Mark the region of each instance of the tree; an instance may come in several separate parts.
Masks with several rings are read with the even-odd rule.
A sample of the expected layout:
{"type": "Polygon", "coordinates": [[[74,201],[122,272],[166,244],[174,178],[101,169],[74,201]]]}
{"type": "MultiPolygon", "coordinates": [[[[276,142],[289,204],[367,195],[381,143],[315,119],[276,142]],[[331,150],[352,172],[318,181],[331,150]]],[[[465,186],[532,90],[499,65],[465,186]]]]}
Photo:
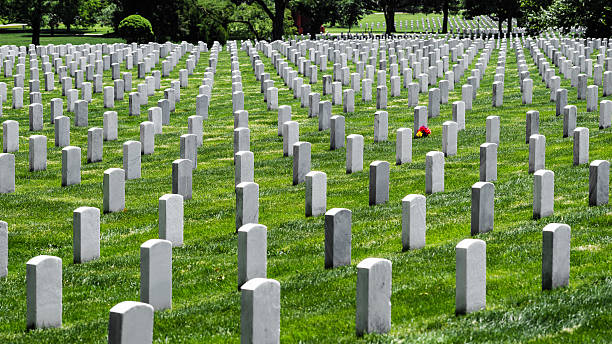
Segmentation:
{"type": "Polygon", "coordinates": [[[357,25],[360,19],[364,17],[369,11],[365,6],[365,0],[343,0],[339,2],[337,16],[334,14],[333,18],[339,17],[337,19],[339,24],[348,28],[350,33],[351,27],[357,25]]]}
{"type": "Polygon", "coordinates": [[[59,17],[61,21],[66,27],[67,31],[70,32],[71,30],[71,26],[75,23],[80,11],[81,6],[83,4],[82,0],[59,0],[57,5],[55,8],[59,17]]]}
{"type": "Polygon", "coordinates": [[[395,25],[395,13],[399,11],[417,12],[420,7],[420,4],[418,0],[364,0],[364,6],[369,10],[382,11],[385,17],[386,30],[386,34],[391,34],[396,32],[395,25]]]}
{"type": "Polygon", "coordinates": [[[238,5],[243,3],[252,4],[256,4],[262,8],[262,9],[268,16],[272,21],[272,40],[281,40],[283,36],[284,32],[285,11],[289,4],[290,0],[273,0],[274,6],[272,7],[271,0],[233,0],[231,1],[238,5]]]}
{"type": "Polygon", "coordinates": [[[544,11],[545,25],[551,28],[559,28],[567,32],[573,27],[582,27],[586,29],[585,34],[588,37],[598,37],[603,38],[612,36],[612,3],[608,0],[591,0],[587,1],[581,0],[556,0],[544,11]]]}
{"type": "Polygon", "coordinates": [[[512,29],[512,19],[517,18],[522,16],[520,0],[489,0],[485,1],[477,0],[464,0],[465,14],[469,17],[473,17],[481,15],[487,15],[498,21],[499,34],[502,35],[502,25],[505,20],[508,20],[508,35],[512,29]]]}
{"type": "Polygon", "coordinates": [[[449,12],[457,13],[460,8],[461,3],[457,0],[423,0],[421,4],[420,11],[427,13],[435,12],[439,12],[443,13],[443,20],[442,33],[448,33],[448,24],[449,12]]]}
{"type": "Polygon", "coordinates": [[[43,18],[50,13],[55,6],[54,0],[11,0],[8,6],[9,10],[9,19],[16,21],[21,21],[28,24],[31,28],[32,32],[32,44],[36,45],[40,45],[40,31],[44,23],[43,18]]]}
{"type": "Polygon", "coordinates": [[[302,22],[307,34],[308,32],[313,40],[320,31],[320,27],[325,23],[331,21],[333,17],[337,15],[339,8],[339,3],[335,1],[323,0],[295,0],[292,5],[293,9],[308,19],[302,22]]]}

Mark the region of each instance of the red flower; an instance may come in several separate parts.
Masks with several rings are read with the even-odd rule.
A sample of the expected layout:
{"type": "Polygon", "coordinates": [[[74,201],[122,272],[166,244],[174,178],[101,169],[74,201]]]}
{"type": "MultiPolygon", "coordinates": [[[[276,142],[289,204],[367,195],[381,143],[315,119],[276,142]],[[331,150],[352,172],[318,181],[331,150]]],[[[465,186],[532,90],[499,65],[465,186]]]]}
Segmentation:
{"type": "Polygon", "coordinates": [[[431,134],[431,130],[425,126],[421,126],[418,130],[417,132],[421,132],[421,136],[424,137],[426,137],[431,134]]]}

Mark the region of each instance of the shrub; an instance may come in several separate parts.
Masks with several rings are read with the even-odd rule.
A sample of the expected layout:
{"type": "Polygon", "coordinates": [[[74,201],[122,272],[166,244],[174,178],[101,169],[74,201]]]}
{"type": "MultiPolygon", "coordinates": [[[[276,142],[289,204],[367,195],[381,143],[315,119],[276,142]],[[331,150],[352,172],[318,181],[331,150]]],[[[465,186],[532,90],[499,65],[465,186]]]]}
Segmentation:
{"type": "Polygon", "coordinates": [[[118,28],[120,36],[125,39],[129,43],[133,42],[142,43],[146,43],[153,39],[153,35],[154,36],[151,24],[147,19],[139,15],[130,15],[121,21],[118,28]]]}

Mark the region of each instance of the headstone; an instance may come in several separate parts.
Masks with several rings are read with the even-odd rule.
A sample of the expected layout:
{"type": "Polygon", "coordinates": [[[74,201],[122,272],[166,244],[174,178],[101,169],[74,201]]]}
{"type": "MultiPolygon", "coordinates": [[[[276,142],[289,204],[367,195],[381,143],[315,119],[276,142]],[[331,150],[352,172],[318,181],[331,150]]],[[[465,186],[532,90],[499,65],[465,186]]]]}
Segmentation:
{"type": "Polygon", "coordinates": [[[426,193],[431,194],[439,192],[444,192],[444,153],[437,151],[431,151],[426,154],[426,168],[425,172],[426,176],[426,193]]]}
{"type": "Polygon", "coordinates": [[[74,114],[75,112],[74,122],[76,127],[87,127],[88,125],[88,102],[84,100],[77,100],[74,104],[74,114]]]}
{"type": "Polygon", "coordinates": [[[385,333],[389,332],[391,325],[391,301],[392,265],[390,260],[377,258],[366,258],[357,265],[356,308],[356,332],[359,337],[367,333],[385,333]]]}
{"type": "Polygon", "coordinates": [[[73,259],[74,263],[84,263],[93,260],[100,258],[100,210],[95,207],[79,207],[73,211],[73,259]]]}
{"type": "Polygon", "coordinates": [[[402,250],[405,251],[413,249],[418,249],[424,247],[426,242],[426,200],[425,196],[416,194],[410,194],[402,199],[402,250]]]}
{"type": "Polygon", "coordinates": [[[58,328],[62,326],[62,260],[54,256],[40,255],[31,259],[26,263],[27,317],[27,329],[53,328],[58,328]]]}
{"type": "Polygon", "coordinates": [[[304,142],[298,141],[292,145],[293,155],[293,185],[297,185],[304,182],[306,174],[310,172],[311,166],[311,144],[308,142],[304,142]]]}
{"type": "Polygon", "coordinates": [[[104,213],[119,212],[125,210],[125,173],[123,169],[115,168],[111,168],[104,171],[103,186],[103,207],[104,213]]]}
{"type": "Polygon", "coordinates": [[[429,90],[428,117],[430,118],[434,118],[439,116],[440,112],[440,89],[438,88],[431,88],[429,90]]]}
{"type": "Polygon", "coordinates": [[[495,81],[494,83],[493,81],[492,96],[492,106],[495,107],[500,107],[503,105],[503,101],[504,85],[502,81],[495,81]]]}
{"type": "Polygon", "coordinates": [[[310,171],[305,176],[305,186],[306,190],[305,197],[305,213],[306,217],[313,216],[318,216],[324,214],[326,210],[327,200],[327,176],[324,172],[314,171],[310,171]]]}
{"type": "Polygon", "coordinates": [[[396,164],[399,165],[412,162],[412,130],[409,128],[401,128],[397,130],[396,139],[396,164]]]}
{"type": "Polygon", "coordinates": [[[351,113],[355,112],[355,108],[354,91],[353,89],[347,89],[343,91],[343,107],[344,113],[351,113]]]}
{"type": "Polygon", "coordinates": [[[589,162],[589,129],[584,127],[579,127],[573,130],[573,165],[579,165],[584,164],[589,162]]]}
{"type": "Polygon", "coordinates": [[[563,109],[568,105],[568,93],[567,89],[558,89],[556,92],[556,115],[558,116],[562,114],[563,113],[563,109]]]}
{"type": "Polygon", "coordinates": [[[150,304],[132,301],[125,301],[116,305],[110,309],[108,332],[108,344],[151,344],[153,341],[153,331],[154,309],[150,304]]]}
{"type": "Polygon", "coordinates": [[[33,135],[29,137],[29,170],[30,172],[46,170],[47,166],[47,137],[44,135],[33,135]]]}
{"type": "Polygon", "coordinates": [[[242,182],[254,182],[254,156],[252,152],[248,151],[240,151],[235,154],[235,186],[242,182]]]}
{"type": "Polygon", "coordinates": [[[542,290],[551,290],[561,287],[565,287],[569,285],[570,269],[570,245],[571,229],[567,224],[555,223],[550,223],[544,227],[542,234],[542,290]]]}
{"type": "Polygon", "coordinates": [[[450,121],[444,121],[442,128],[442,150],[445,156],[453,156],[457,154],[457,138],[458,126],[456,122],[450,121]]]}
{"type": "Polygon", "coordinates": [[[8,153],[0,153],[0,194],[11,193],[15,192],[15,155],[8,153]]]}
{"type": "Polygon", "coordinates": [[[563,135],[563,137],[567,137],[572,134],[573,134],[574,129],[576,128],[577,116],[577,110],[576,106],[572,105],[568,105],[564,107],[563,135]]]}
{"type": "Polygon", "coordinates": [[[197,139],[196,135],[192,134],[185,134],[180,136],[180,159],[186,159],[191,160],[194,171],[197,167],[197,139]]]}
{"type": "Polygon", "coordinates": [[[29,126],[30,131],[43,131],[43,105],[39,103],[29,104],[29,126]]]}
{"type": "Polygon", "coordinates": [[[6,277],[8,274],[8,224],[4,221],[0,221],[0,278],[6,277]]]}
{"type": "Polygon", "coordinates": [[[129,95],[129,115],[132,116],[139,116],[140,114],[140,107],[141,103],[139,93],[137,92],[130,92],[129,95]]]}
{"type": "Polygon", "coordinates": [[[612,126],[612,100],[604,100],[600,102],[599,129],[603,129],[608,128],[612,126]]]}
{"type": "Polygon", "coordinates": [[[133,179],[137,179],[141,177],[141,141],[127,141],[123,143],[123,169],[125,172],[125,180],[133,179]]]}
{"type": "Polygon", "coordinates": [[[239,289],[250,280],[256,278],[267,278],[267,227],[263,225],[255,223],[248,223],[238,228],[238,287],[239,289]]]}
{"type": "Polygon", "coordinates": [[[377,104],[376,109],[386,109],[387,107],[387,87],[385,86],[378,86],[377,89],[377,104]]]}
{"type": "Polygon", "coordinates": [[[609,186],[610,166],[610,162],[606,160],[594,160],[589,167],[589,206],[598,206],[608,204],[609,200],[609,186]]]}
{"type": "Polygon", "coordinates": [[[291,106],[287,105],[280,105],[278,111],[277,132],[278,136],[283,136],[283,131],[282,133],[283,125],[284,123],[291,120],[291,106]]]}
{"type": "Polygon", "coordinates": [[[485,233],[493,230],[494,224],[494,200],[495,188],[493,184],[489,182],[481,182],[483,181],[475,183],[472,187],[471,200],[472,203],[471,208],[471,235],[473,236],[481,233],[485,233]]]}
{"type": "Polygon", "coordinates": [[[81,147],[68,146],[62,149],[62,186],[69,186],[71,185],[80,184],[81,180],[81,147]]]}
{"type": "Polygon", "coordinates": [[[587,94],[586,98],[587,102],[587,112],[595,112],[597,111],[598,103],[598,86],[596,85],[589,85],[587,89],[587,94]]]}
{"type": "Polygon", "coordinates": [[[531,110],[527,112],[526,117],[526,143],[529,144],[530,142],[530,137],[535,134],[539,134],[539,112],[535,110],[531,110]]]}
{"type": "Polygon", "coordinates": [[[286,121],[283,125],[283,156],[293,156],[293,145],[299,141],[299,126],[298,122],[294,121],[286,121]]]}
{"type": "Polygon", "coordinates": [[[385,204],[389,199],[389,189],[390,167],[389,163],[386,161],[377,161],[370,163],[369,178],[369,205],[385,204]]]}
{"type": "Polygon", "coordinates": [[[472,110],[472,100],[473,86],[468,84],[462,86],[462,101],[464,102],[465,106],[465,110],[472,110]]]}
{"type": "Polygon", "coordinates": [[[345,131],[345,116],[335,115],[330,118],[330,150],[335,150],[344,147],[345,131]]]}
{"type": "Polygon", "coordinates": [[[252,223],[258,223],[259,213],[259,184],[252,182],[244,182],[236,185],[236,231],[245,224],[252,223]]]}
{"type": "Polygon", "coordinates": [[[103,157],[103,128],[89,128],[87,135],[88,139],[87,154],[87,162],[90,163],[98,162],[102,161],[103,157]]]}
{"type": "Polygon", "coordinates": [[[241,127],[237,127],[239,128],[234,129],[234,154],[240,151],[250,151],[250,132],[249,128],[241,127]]]}
{"type": "Polygon", "coordinates": [[[155,143],[155,134],[154,123],[149,121],[144,122],[140,123],[140,131],[141,153],[144,155],[149,155],[154,153],[155,143]]]}
{"type": "Polygon", "coordinates": [[[118,136],[118,125],[117,112],[113,111],[106,111],[103,115],[103,140],[108,141],[112,141],[117,140],[118,136]]]}
{"type": "Polygon", "coordinates": [[[181,247],[183,244],[183,235],[184,213],[183,196],[176,194],[166,194],[159,198],[158,205],[158,222],[159,220],[158,230],[159,238],[170,241],[173,247],[181,247]]]}
{"type": "Polygon", "coordinates": [[[330,128],[330,121],[332,109],[332,105],[331,102],[327,101],[323,101],[319,103],[318,121],[319,125],[319,131],[321,131],[326,130],[330,128]]]}
{"type": "MultiPolygon", "coordinates": [[[[19,151],[19,123],[14,120],[7,120],[2,123],[3,131],[3,153],[11,153],[19,151]]],[[[1,101],[0,106],[1,108],[1,101]]]]}
{"type": "Polygon", "coordinates": [[[480,164],[479,173],[481,182],[491,182],[497,180],[497,144],[488,142],[480,145],[480,164]]]}
{"type": "Polygon", "coordinates": [[[545,149],[546,139],[544,135],[535,134],[530,137],[529,144],[529,168],[528,172],[533,173],[541,169],[545,169],[545,149]]]}
{"type": "MultiPolygon", "coordinates": [[[[154,124],[154,132],[157,136],[157,134],[162,134],[162,112],[161,108],[157,107],[152,107],[148,109],[148,120],[154,124]]],[[[194,116],[189,116],[192,117],[194,116]]]]}
{"type": "Polygon", "coordinates": [[[50,109],[50,121],[53,125],[56,118],[63,115],[63,100],[60,98],[53,98],[52,100],[51,98],[50,109]]]}
{"type": "Polygon", "coordinates": [[[500,117],[498,116],[488,116],[486,119],[486,141],[490,143],[495,143],[495,144],[499,145],[500,139],[500,117]]]}
{"type": "Polygon", "coordinates": [[[333,208],[325,213],[325,268],[334,268],[340,266],[350,265],[351,261],[351,235],[352,213],[349,209],[341,208],[333,208]]]}
{"type": "Polygon", "coordinates": [[[156,311],[172,308],[172,244],[169,240],[155,239],[151,239],[140,245],[140,301],[151,305],[156,311]]]}
{"type": "Polygon", "coordinates": [[[277,280],[262,278],[252,278],[241,287],[241,314],[240,319],[241,343],[280,343],[280,284],[277,280]]]}
{"type": "Polygon", "coordinates": [[[533,198],[533,219],[539,219],[552,215],[554,210],[554,172],[549,170],[540,169],[534,173],[533,198]]]}
{"type": "Polygon", "coordinates": [[[486,245],[485,241],[478,239],[463,239],[456,247],[456,314],[468,314],[486,308],[486,245]]]}
{"type": "Polygon", "coordinates": [[[172,166],[172,193],[182,195],[184,200],[188,200],[192,198],[192,184],[193,162],[188,159],[178,159],[173,161],[172,166]]]}
{"type": "Polygon", "coordinates": [[[196,114],[197,116],[201,116],[205,119],[208,119],[209,97],[204,94],[200,94],[196,96],[196,114]]]}
{"type": "Polygon", "coordinates": [[[114,98],[115,100],[114,93],[114,87],[112,86],[105,86],[103,90],[104,96],[104,108],[114,108],[114,98]]]}
{"type": "Polygon", "coordinates": [[[452,103],[452,120],[457,123],[457,129],[460,130],[465,130],[465,103],[462,101],[456,101],[452,103]]]}
{"type": "Polygon", "coordinates": [[[414,119],[413,130],[413,134],[416,138],[416,135],[420,127],[423,126],[427,127],[427,108],[423,106],[416,106],[414,110],[414,119]]]}

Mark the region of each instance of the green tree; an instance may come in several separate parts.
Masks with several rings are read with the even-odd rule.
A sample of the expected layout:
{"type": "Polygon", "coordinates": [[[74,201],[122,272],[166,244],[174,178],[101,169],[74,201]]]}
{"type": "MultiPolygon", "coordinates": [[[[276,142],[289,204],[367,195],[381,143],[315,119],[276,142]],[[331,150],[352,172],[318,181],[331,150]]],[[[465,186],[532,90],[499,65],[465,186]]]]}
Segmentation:
{"type": "Polygon", "coordinates": [[[261,7],[261,8],[272,21],[272,40],[281,40],[284,34],[285,18],[285,11],[289,5],[290,0],[232,0],[232,2],[238,5],[244,3],[249,4],[256,4],[261,7]]]}
{"type": "Polygon", "coordinates": [[[521,17],[522,16],[520,0],[489,0],[485,1],[477,0],[464,0],[465,13],[468,18],[483,15],[489,16],[498,22],[498,28],[501,36],[502,32],[502,25],[504,21],[508,20],[508,35],[512,30],[512,19],[521,17]]]}
{"type": "Polygon", "coordinates": [[[51,13],[56,4],[55,0],[6,0],[9,1],[7,5],[8,13],[8,17],[10,20],[23,22],[28,24],[31,28],[32,32],[32,44],[39,45],[40,43],[40,34],[41,28],[47,15],[51,13]]]}
{"type": "Polygon", "coordinates": [[[339,2],[337,15],[338,17],[338,23],[343,26],[348,27],[350,32],[351,27],[357,25],[359,21],[367,14],[371,11],[366,8],[364,0],[343,0],[339,2]]]}
{"type": "Polygon", "coordinates": [[[311,38],[314,39],[319,32],[320,34],[320,29],[323,24],[331,21],[334,16],[337,16],[339,9],[339,4],[337,1],[321,0],[297,0],[292,3],[293,9],[308,19],[303,24],[306,33],[310,34],[311,38]]]}
{"type": "Polygon", "coordinates": [[[67,31],[70,32],[72,26],[76,23],[83,1],[81,0],[58,0],[57,6],[55,8],[59,17],[61,21],[66,27],[67,31]]]}
{"type": "Polygon", "coordinates": [[[573,27],[582,27],[586,29],[585,34],[588,37],[598,37],[602,38],[612,36],[612,3],[608,0],[556,0],[544,11],[545,23],[546,27],[557,28],[567,32],[573,27]]]}

